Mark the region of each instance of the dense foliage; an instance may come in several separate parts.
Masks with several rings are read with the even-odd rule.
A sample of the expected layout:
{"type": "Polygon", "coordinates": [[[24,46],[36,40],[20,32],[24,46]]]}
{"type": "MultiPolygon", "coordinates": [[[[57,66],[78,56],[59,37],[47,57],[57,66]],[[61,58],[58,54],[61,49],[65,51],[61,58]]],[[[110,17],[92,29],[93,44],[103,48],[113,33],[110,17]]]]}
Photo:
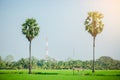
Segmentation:
{"type": "MultiPolygon", "coordinates": [[[[44,59],[39,60],[34,57],[32,57],[32,69],[72,69],[74,65],[74,67],[79,67],[85,69],[92,69],[92,60],[80,61],[82,60],[74,60],[70,59],[70,58],[65,61],[58,61],[54,59],[49,57],[48,61],[47,61],[44,59]]],[[[2,59],[0,56],[0,69],[28,69],[29,65],[28,66],[29,61],[28,58],[21,58],[20,60],[16,61],[13,60],[13,56],[12,55],[8,55],[5,59],[2,59]]],[[[95,69],[98,70],[120,70],[120,60],[115,60],[110,57],[106,56],[103,56],[101,57],[95,61],[95,69]]]]}

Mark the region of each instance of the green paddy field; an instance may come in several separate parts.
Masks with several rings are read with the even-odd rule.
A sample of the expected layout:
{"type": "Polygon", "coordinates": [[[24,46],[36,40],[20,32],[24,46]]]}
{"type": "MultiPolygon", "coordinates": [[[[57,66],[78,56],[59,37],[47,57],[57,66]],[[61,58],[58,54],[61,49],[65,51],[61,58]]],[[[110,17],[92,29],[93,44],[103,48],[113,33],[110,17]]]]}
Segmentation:
{"type": "Polygon", "coordinates": [[[28,74],[28,70],[0,70],[0,80],[120,80],[120,70],[96,70],[94,74],[92,74],[91,70],[87,70],[81,71],[80,72],[74,71],[74,75],[73,72],[73,70],[32,70],[32,74],[28,74]]]}

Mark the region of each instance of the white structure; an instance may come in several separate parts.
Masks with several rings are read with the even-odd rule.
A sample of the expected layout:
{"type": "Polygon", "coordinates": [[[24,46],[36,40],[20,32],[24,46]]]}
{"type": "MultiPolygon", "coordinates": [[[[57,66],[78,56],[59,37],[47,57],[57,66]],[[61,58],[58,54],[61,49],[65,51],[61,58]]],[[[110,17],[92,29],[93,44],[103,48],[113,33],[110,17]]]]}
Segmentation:
{"type": "Polygon", "coordinates": [[[46,36],[46,55],[45,56],[47,61],[48,59],[48,38],[46,36]]]}

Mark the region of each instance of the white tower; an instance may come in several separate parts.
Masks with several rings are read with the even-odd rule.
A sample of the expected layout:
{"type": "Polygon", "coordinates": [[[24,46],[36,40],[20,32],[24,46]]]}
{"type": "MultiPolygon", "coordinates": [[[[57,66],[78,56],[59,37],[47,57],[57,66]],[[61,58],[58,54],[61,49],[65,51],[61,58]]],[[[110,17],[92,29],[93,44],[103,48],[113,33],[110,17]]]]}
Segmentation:
{"type": "Polygon", "coordinates": [[[46,36],[46,57],[45,55],[47,61],[48,59],[48,38],[46,36]]]}

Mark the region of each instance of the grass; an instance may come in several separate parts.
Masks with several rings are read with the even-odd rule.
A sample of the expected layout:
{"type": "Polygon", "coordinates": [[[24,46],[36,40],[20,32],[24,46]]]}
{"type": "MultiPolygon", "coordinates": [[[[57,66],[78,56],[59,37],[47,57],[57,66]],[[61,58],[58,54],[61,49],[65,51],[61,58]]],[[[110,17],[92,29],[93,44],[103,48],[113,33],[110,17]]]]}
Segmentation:
{"type": "Polygon", "coordinates": [[[93,75],[92,72],[90,70],[80,71],[79,73],[76,71],[75,71],[73,76],[73,71],[71,70],[35,70],[31,71],[34,73],[32,74],[28,74],[28,70],[0,70],[0,80],[120,80],[120,70],[96,70],[96,71],[93,75]]]}

